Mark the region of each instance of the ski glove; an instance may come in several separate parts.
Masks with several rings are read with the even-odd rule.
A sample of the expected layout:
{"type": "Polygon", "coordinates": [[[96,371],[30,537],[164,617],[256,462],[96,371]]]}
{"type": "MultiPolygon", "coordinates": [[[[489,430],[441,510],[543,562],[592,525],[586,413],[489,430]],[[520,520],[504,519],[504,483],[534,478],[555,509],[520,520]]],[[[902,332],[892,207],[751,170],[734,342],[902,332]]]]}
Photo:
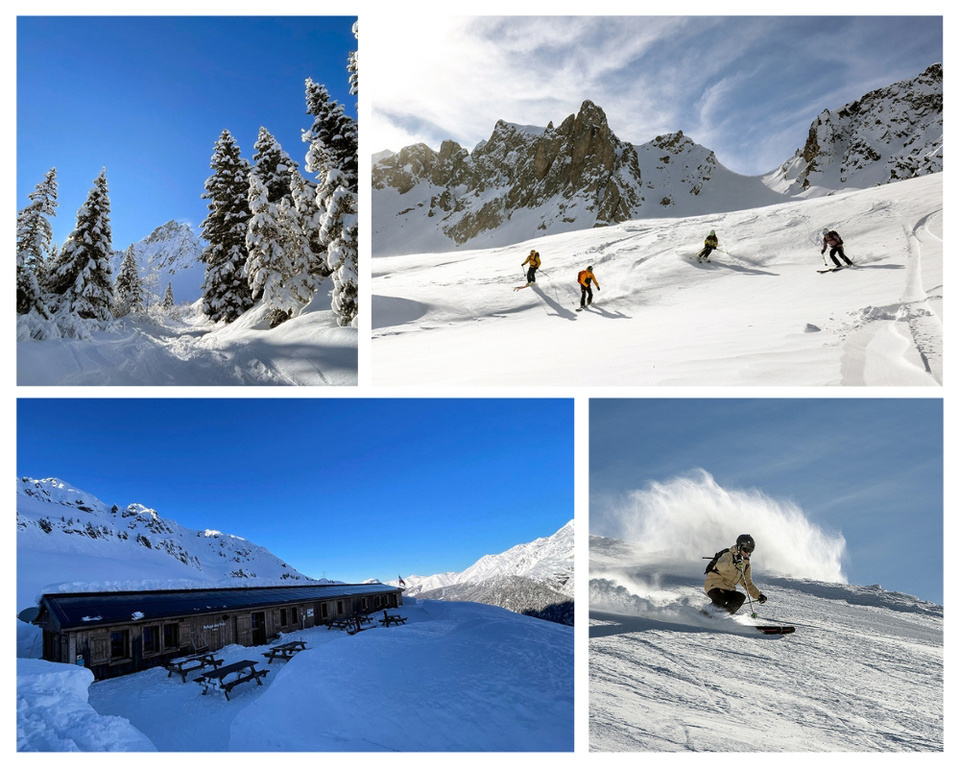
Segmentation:
{"type": "Polygon", "coordinates": [[[757,599],[758,603],[763,604],[765,603],[767,599],[765,595],[761,593],[758,597],[757,599]]]}

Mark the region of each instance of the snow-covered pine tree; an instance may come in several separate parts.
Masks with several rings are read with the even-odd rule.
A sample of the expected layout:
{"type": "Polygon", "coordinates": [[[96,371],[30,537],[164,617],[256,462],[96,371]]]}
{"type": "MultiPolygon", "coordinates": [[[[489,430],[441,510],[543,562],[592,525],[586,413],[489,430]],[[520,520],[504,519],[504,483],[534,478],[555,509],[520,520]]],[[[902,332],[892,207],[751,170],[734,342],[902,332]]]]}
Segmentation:
{"type": "Polygon", "coordinates": [[[48,218],[56,215],[57,201],[56,168],[51,168],[29,196],[30,203],[17,213],[17,312],[24,315],[34,310],[45,319],[49,316],[43,291],[45,259],[53,253],[52,228],[48,218]]]}
{"type": "Polygon", "coordinates": [[[143,285],[140,279],[133,245],[129,245],[125,252],[123,260],[114,285],[114,316],[122,317],[128,314],[142,314],[145,310],[143,285]]]}
{"type": "Polygon", "coordinates": [[[342,106],[331,100],[325,87],[307,78],[306,83],[307,112],[315,117],[310,130],[303,132],[302,137],[309,145],[306,157],[306,169],[318,175],[317,206],[321,210],[320,245],[326,251],[327,267],[334,276],[332,307],[337,314],[339,325],[355,325],[358,309],[357,190],[358,186],[356,122],[344,114],[342,106]]]}
{"type": "Polygon", "coordinates": [[[207,243],[200,257],[206,266],[203,288],[203,313],[215,320],[233,321],[254,304],[244,268],[248,255],[246,244],[247,227],[250,214],[248,199],[250,164],[241,157],[239,148],[229,131],[224,130],[215,145],[210,167],[215,171],[207,180],[202,198],[210,200],[208,206],[209,214],[202,224],[202,234],[207,243]]]}
{"type": "Polygon", "coordinates": [[[109,217],[110,207],[105,167],[96,179],[85,204],[78,210],[76,227],[63,246],[47,282],[55,298],[55,313],[59,316],[70,315],[85,319],[108,321],[111,317],[113,294],[110,265],[112,235],[109,217]]]}
{"type": "Polygon", "coordinates": [[[296,212],[291,197],[282,197],[278,204],[270,202],[268,189],[254,167],[250,175],[249,203],[251,212],[247,236],[248,259],[245,268],[252,293],[268,310],[266,317],[271,327],[275,327],[297,313],[314,295],[301,274],[296,275],[292,257],[296,255],[297,243],[302,235],[297,226],[296,212]]]}
{"type": "MultiPolygon", "coordinates": [[[[347,68],[350,73],[349,81],[350,85],[350,94],[355,96],[358,95],[358,51],[355,50],[349,53],[348,66],[347,68]]],[[[358,20],[353,23],[352,30],[354,35],[358,40],[358,20]]]]}
{"type": "Polygon", "coordinates": [[[290,196],[290,168],[296,169],[298,164],[292,160],[266,128],[260,127],[255,146],[255,152],[253,156],[253,169],[257,174],[267,191],[267,199],[270,203],[279,204],[280,200],[290,196]]]}
{"type": "Polygon", "coordinates": [[[303,304],[308,303],[323,282],[331,273],[327,265],[326,252],[320,242],[320,231],[321,213],[316,205],[316,192],[315,185],[303,178],[297,169],[291,169],[290,182],[292,202],[285,200],[281,202],[280,208],[284,245],[290,267],[289,281],[297,283],[293,290],[302,297],[307,297],[303,304]]]}
{"type": "Polygon", "coordinates": [[[165,292],[162,303],[162,307],[166,310],[172,309],[175,305],[175,300],[172,287],[172,282],[169,282],[165,292]]]}

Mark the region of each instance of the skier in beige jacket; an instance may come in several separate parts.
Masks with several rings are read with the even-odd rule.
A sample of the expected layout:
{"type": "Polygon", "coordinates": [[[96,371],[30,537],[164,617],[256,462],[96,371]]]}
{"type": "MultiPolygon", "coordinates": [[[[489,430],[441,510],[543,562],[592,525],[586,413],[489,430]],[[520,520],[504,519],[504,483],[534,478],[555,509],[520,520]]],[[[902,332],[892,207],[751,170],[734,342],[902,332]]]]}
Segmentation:
{"type": "Polygon", "coordinates": [[[713,605],[732,614],[736,613],[746,599],[745,595],[736,589],[739,584],[743,585],[752,598],[763,604],[767,599],[752,582],[750,558],[755,548],[754,539],[748,533],[738,537],[736,544],[718,555],[707,568],[704,589],[713,605]]]}

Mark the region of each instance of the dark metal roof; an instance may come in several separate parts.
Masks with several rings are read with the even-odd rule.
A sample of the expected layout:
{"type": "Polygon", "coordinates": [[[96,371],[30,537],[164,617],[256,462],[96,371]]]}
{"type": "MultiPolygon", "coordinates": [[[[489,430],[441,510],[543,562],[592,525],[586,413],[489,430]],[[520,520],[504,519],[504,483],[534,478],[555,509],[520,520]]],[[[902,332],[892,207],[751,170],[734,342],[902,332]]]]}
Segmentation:
{"type": "Polygon", "coordinates": [[[166,619],[234,610],[252,609],[307,602],[398,592],[399,588],[384,584],[324,584],[324,585],[145,591],[61,593],[44,594],[41,602],[50,612],[56,623],[63,629],[166,619]]]}

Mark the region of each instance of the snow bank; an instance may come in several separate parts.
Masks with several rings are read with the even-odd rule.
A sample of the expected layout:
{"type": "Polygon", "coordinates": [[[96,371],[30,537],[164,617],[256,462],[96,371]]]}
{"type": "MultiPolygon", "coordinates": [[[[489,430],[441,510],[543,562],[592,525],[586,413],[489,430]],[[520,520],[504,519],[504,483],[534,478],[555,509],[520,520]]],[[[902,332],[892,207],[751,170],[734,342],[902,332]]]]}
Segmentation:
{"type": "Polygon", "coordinates": [[[757,490],[727,490],[721,487],[709,473],[701,469],[684,476],[679,476],[662,483],[652,482],[643,489],[633,491],[624,505],[595,514],[594,528],[605,535],[636,543],[641,553],[656,554],[659,558],[700,563],[702,557],[712,555],[720,548],[732,545],[741,533],[750,533],[758,544],[753,559],[755,569],[798,578],[845,583],[842,565],[846,544],[843,535],[826,533],[808,520],[802,510],[792,502],[774,499],[757,490]]]}
{"type": "Polygon", "coordinates": [[[17,751],[155,751],[154,745],[125,718],[99,715],[88,703],[88,688],[93,679],[92,673],[86,668],[29,659],[19,659],[17,665],[17,751]]]}

